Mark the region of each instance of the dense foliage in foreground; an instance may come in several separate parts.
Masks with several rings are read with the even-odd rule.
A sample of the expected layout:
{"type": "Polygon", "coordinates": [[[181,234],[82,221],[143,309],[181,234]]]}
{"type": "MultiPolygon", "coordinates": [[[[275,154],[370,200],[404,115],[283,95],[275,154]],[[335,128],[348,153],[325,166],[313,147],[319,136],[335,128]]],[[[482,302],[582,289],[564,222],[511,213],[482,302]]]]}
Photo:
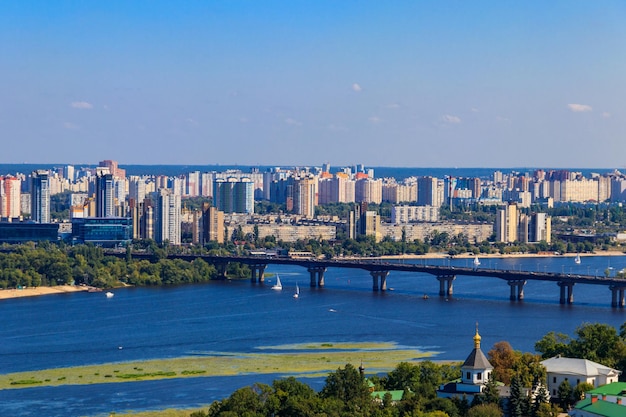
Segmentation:
{"type": "Polygon", "coordinates": [[[586,358],[623,371],[626,358],[626,323],[622,325],[620,335],[612,326],[586,323],[578,327],[574,338],[560,334],[549,333],[536,343],[536,348],[542,355],[514,351],[508,342],[502,341],[495,344],[486,356],[494,367],[493,378],[487,383],[485,391],[469,403],[466,398],[437,398],[436,391],[441,384],[458,378],[460,374],[460,364],[441,364],[425,361],[414,364],[403,362],[385,376],[371,376],[367,378],[352,365],[348,364],[329,375],[322,390],[318,393],[308,386],[292,377],[273,381],[272,385],[257,384],[239,389],[226,399],[214,402],[207,410],[193,412],[190,417],[225,417],[244,416],[248,417],[313,416],[430,417],[502,417],[506,411],[513,417],[556,417],[562,409],[566,409],[582,398],[583,394],[593,387],[583,382],[572,388],[566,381],[559,388],[559,401],[551,404],[546,389],[546,371],[540,361],[559,353],[574,358],[586,358]],[[508,402],[498,397],[496,380],[511,388],[508,402]],[[391,393],[384,393],[393,390],[404,390],[401,401],[392,401],[391,393]],[[525,394],[527,389],[533,390],[533,396],[525,394]],[[372,395],[373,391],[382,393],[376,398],[372,395]]]}

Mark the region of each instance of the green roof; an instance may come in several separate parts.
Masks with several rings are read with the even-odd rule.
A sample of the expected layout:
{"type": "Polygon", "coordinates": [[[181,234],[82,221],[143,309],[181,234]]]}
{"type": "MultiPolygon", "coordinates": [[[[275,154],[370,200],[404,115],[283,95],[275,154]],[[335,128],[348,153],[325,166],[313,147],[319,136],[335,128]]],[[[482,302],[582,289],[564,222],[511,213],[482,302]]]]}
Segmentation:
{"type": "Polygon", "coordinates": [[[605,417],[623,417],[626,412],[626,405],[619,405],[615,403],[599,399],[594,403],[591,402],[591,398],[589,397],[585,399],[580,401],[576,404],[574,408],[579,410],[583,410],[587,412],[592,413],[598,416],[605,417]]]}
{"type": "Polygon", "coordinates": [[[391,400],[394,401],[401,401],[404,394],[404,390],[391,390],[389,391],[375,391],[371,393],[372,398],[377,399],[378,397],[381,401],[387,392],[391,394],[391,400]]]}
{"type": "Polygon", "coordinates": [[[589,394],[596,394],[601,395],[603,394],[615,396],[620,395],[624,391],[626,391],[626,382],[616,382],[609,384],[605,385],[586,392],[589,394]]]}

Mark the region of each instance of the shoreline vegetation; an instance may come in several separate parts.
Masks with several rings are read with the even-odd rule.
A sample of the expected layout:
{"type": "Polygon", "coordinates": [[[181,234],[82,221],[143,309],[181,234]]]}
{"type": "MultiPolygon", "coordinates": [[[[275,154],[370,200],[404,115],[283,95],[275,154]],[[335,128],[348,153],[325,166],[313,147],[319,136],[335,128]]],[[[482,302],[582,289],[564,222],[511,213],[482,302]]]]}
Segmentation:
{"type": "Polygon", "coordinates": [[[359,343],[331,343],[327,342],[296,345],[258,347],[262,352],[243,353],[239,352],[197,352],[192,356],[167,359],[156,359],[139,361],[106,363],[103,364],[20,372],[0,375],[0,389],[15,389],[48,386],[71,385],[84,385],[106,383],[117,383],[195,377],[215,377],[248,374],[275,374],[300,378],[315,377],[322,377],[348,363],[365,363],[369,373],[390,372],[400,362],[414,363],[431,357],[437,352],[427,352],[404,347],[400,348],[394,343],[367,342],[359,343]]]}
{"type": "MultiPolygon", "coordinates": [[[[58,285],[56,286],[45,286],[18,288],[0,289],[0,300],[27,297],[31,297],[56,294],[64,294],[85,291],[92,291],[96,288],[83,285],[58,285]]],[[[574,257],[578,255],[574,253],[558,254],[549,252],[545,253],[524,253],[500,254],[481,254],[477,255],[469,253],[452,256],[455,259],[460,259],[473,258],[477,256],[482,259],[532,258],[555,257],[574,257]]],[[[374,260],[378,259],[391,260],[395,259],[404,260],[443,259],[447,259],[451,257],[449,254],[441,252],[422,255],[407,254],[403,255],[394,255],[375,257],[350,257],[345,259],[359,259],[374,260]]],[[[596,251],[592,253],[580,253],[580,257],[619,256],[625,256],[625,252],[614,250],[616,251],[596,251]]]]}

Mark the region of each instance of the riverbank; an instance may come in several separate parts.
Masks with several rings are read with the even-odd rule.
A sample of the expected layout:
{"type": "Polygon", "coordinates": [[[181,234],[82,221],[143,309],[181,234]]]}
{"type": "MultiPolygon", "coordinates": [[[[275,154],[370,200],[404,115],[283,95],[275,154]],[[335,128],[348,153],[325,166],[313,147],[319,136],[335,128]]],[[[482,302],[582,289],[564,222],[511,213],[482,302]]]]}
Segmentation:
{"type": "Polygon", "coordinates": [[[60,286],[48,287],[31,287],[16,289],[0,289],[0,300],[23,297],[29,297],[56,294],[60,294],[84,291],[88,291],[89,287],[84,286],[64,285],[58,285],[60,286]]]}
{"type": "MultiPolygon", "coordinates": [[[[68,293],[83,291],[89,291],[93,287],[66,285],[58,285],[60,286],[48,287],[43,286],[37,287],[31,287],[19,289],[0,289],[0,300],[6,299],[68,293]]],[[[500,254],[483,254],[475,255],[470,253],[455,255],[454,259],[472,259],[477,255],[481,259],[529,258],[564,257],[574,257],[578,255],[574,253],[558,254],[550,252],[544,252],[540,253],[524,253],[500,254]]],[[[445,259],[450,258],[449,254],[441,252],[439,253],[430,253],[422,255],[409,254],[399,255],[392,255],[377,257],[347,257],[343,259],[353,259],[372,260],[376,259],[389,260],[412,260],[445,259]]],[[[580,257],[593,257],[626,256],[624,252],[616,250],[614,251],[598,251],[591,253],[579,253],[580,257]]],[[[274,274],[266,274],[265,277],[270,277],[274,274]]]]}

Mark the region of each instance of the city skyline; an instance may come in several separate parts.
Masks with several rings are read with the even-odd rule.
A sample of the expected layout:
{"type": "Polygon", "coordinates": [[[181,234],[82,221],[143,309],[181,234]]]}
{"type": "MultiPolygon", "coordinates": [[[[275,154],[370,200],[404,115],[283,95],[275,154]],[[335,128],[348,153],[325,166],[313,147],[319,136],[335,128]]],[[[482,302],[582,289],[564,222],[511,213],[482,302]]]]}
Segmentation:
{"type": "Polygon", "coordinates": [[[304,165],[351,165],[355,161],[370,166],[409,167],[511,167],[536,166],[594,168],[624,168],[621,156],[626,147],[622,134],[626,129],[624,75],[626,68],[626,5],[618,1],[594,2],[420,2],[227,2],[178,4],[169,2],[109,2],[98,4],[30,1],[0,4],[0,50],[9,64],[0,69],[5,84],[0,102],[0,132],[6,142],[1,163],[45,163],[97,161],[104,155],[125,164],[173,164],[304,165]]]}

